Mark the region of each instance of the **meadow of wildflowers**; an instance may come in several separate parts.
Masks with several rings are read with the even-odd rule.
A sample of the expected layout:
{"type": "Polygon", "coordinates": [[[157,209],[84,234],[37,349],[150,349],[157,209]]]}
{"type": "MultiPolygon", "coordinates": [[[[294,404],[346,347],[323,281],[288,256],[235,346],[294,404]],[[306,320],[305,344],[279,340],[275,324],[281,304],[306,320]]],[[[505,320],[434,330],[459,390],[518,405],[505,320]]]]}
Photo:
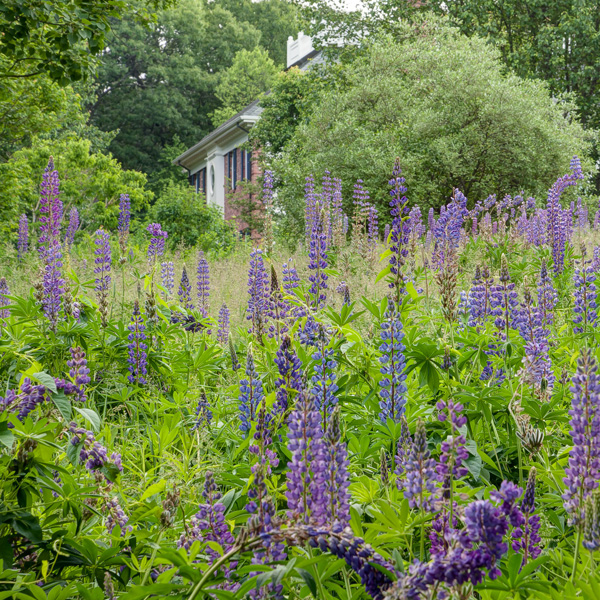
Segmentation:
{"type": "Polygon", "coordinates": [[[19,244],[2,261],[0,291],[0,599],[283,598],[406,600],[600,599],[600,577],[595,570],[600,542],[600,361],[596,278],[600,272],[600,218],[576,194],[584,175],[575,156],[569,173],[549,185],[547,198],[469,199],[457,188],[438,214],[414,205],[398,159],[390,168],[388,211],[374,205],[361,179],[348,191],[332,173],[306,179],[305,239],[292,256],[278,247],[271,171],[264,176],[265,237],[257,245],[240,244],[233,257],[215,258],[208,252],[166,248],[169,233],[158,222],[147,225],[145,245],[133,244],[129,197],[122,194],[117,231],[99,230],[81,241],[79,214],[73,207],[66,215],[60,196],[60,177],[51,160],[42,178],[39,215],[22,215],[17,224],[19,244]],[[352,200],[352,215],[343,213],[343,194],[352,200]]]}

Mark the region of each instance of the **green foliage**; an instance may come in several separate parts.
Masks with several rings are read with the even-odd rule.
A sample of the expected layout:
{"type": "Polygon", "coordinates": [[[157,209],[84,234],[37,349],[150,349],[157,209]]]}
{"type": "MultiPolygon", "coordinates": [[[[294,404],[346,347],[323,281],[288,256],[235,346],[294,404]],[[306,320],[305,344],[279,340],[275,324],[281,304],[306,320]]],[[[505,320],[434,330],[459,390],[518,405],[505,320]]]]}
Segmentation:
{"type": "MultiPolygon", "coordinates": [[[[79,107],[80,97],[69,87],[62,88],[44,74],[29,78],[14,78],[3,80],[0,86],[0,160],[7,160],[12,152],[29,143],[34,136],[49,132],[60,127],[66,122],[73,124],[80,123],[84,120],[79,107]]],[[[0,64],[7,64],[1,60],[0,64]]]]}
{"type": "Polygon", "coordinates": [[[231,247],[235,239],[235,234],[230,224],[225,222],[222,214],[217,208],[206,205],[204,197],[193,190],[186,182],[177,184],[169,182],[163,191],[160,197],[152,209],[152,220],[160,223],[169,234],[168,242],[173,247],[182,244],[186,246],[197,246],[204,250],[212,249],[217,252],[226,250],[231,247]]]}
{"type": "MultiPolygon", "coordinates": [[[[0,80],[36,76],[42,74],[62,84],[86,78],[96,66],[95,56],[105,48],[106,35],[110,28],[112,19],[122,17],[126,11],[148,18],[147,8],[140,2],[131,3],[124,0],[95,0],[91,2],[79,2],[72,0],[4,0],[0,6],[0,30],[2,34],[0,45],[0,55],[3,59],[0,68],[0,80]]],[[[149,4],[155,5],[164,4],[158,0],[149,4]]]]}
{"type": "Polygon", "coordinates": [[[14,230],[20,214],[33,212],[39,219],[39,186],[41,176],[50,156],[54,157],[55,164],[61,175],[61,198],[65,207],[65,215],[73,205],[80,211],[81,227],[92,231],[100,227],[113,228],[117,225],[119,196],[123,193],[129,193],[133,211],[144,211],[154,196],[145,188],[146,176],[138,172],[123,170],[118,161],[110,155],[91,151],[91,141],[74,137],[68,137],[57,140],[35,138],[32,147],[19,150],[6,162],[0,164],[0,209],[4,218],[0,226],[4,232],[14,230]]]}
{"type": "Polygon", "coordinates": [[[212,114],[212,123],[216,127],[234,115],[251,102],[259,98],[270,89],[273,80],[278,71],[277,67],[266,51],[259,47],[250,50],[242,49],[236,55],[231,66],[219,75],[219,81],[215,93],[222,105],[212,114]]]}
{"type": "Polygon", "coordinates": [[[262,0],[258,2],[251,0],[217,0],[219,4],[234,14],[239,22],[248,22],[260,32],[260,46],[268,51],[269,55],[277,66],[285,68],[287,57],[287,40],[289,36],[296,37],[300,28],[297,5],[288,0],[262,0]]]}
{"type": "Polygon", "coordinates": [[[350,213],[350,191],[358,175],[381,208],[387,207],[386,181],[395,156],[400,156],[403,172],[409,182],[409,198],[424,208],[444,204],[456,186],[474,203],[493,193],[500,195],[524,191],[529,194],[543,195],[556,177],[567,170],[569,157],[575,154],[585,156],[589,147],[581,125],[573,118],[564,116],[572,111],[572,104],[552,99],[543,83],[520,78],[504,71],[497,52],[478,37],[466,38],[436,19],[420,25],[403,27],[401,41],[387,37],[374,42],[365,53],[346,69],[345,78],[337,91],[326,93],[308,121],[297,129],[283,156],[274,161],[274,169],[287,182],[278,197],[290,221],[301,222],[303,206],[297,192],[301,189],[304,177],[312,172],[317,178],[325,169],[342,178],[346,192],[347,213],[350,213]]]}
{"type": "Polygon", "coordinates": [[[278,154],[292,137],[297,127],[305,121],[319,99],[319,92],[327,86],[327,78],[312,70],[304,72],[295,67],[276,75],[269,94],[261,99],[260,105],[264,108],[260,120],[252,129],[249,136],[251,142],[256,142],[259,147],[270,156],[278,154]]]}
{"type": "Polygon", "coordinates": [[[128,15],[116,23],[108,40],[109,50],[104,53],[97,80],[97,99],[90,108],[92,123],[104,130],[120,130],[110,146],[111,153],[127,168],[134,168],[150,173],[154,170],[163,147],[172,144],[175,134],[188,147],[195,143],[213,128],[209,116],[220,104],[216,95],[217,78],[215,74],[229,67],[238,51],[243,48],[250,49],[257,45],[261,34],[248,23],[237,21],[233,14],[216,3],[209,3],[202,0],[181,0],[177,5],[158,14],[156,22],[144,26],[128,15]]]}

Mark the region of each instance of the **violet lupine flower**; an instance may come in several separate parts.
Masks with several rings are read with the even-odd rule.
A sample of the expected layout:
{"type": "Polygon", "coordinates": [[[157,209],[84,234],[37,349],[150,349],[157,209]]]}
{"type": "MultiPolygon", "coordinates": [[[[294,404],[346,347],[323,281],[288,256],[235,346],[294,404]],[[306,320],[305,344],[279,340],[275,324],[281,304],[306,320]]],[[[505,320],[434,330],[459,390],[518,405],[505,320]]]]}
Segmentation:
{"type": "Polygon", "coordinates": [[[335,532],[340,532],[350,525],[350,495],[348,491],[349,483],[348,467],[349,463],[347,453],[346,444],[341,441],[339,408],[336,408],[332,414],[324,438],[324,455],[327,466],[325,485],[325,522],[330,525],[335,532]]]}
{"type": "Polygon", "coordinates": [[[163,256],[165,247],[165,243],[168,236],[168,233],[162,230],[161,225],[157,223],[151,223],[146,229],[151,236],[151,238],[147,253],[148,261],[153,266],[161,256],[163,256]]]}
{"type": "MultiPolygon", "coordinates": [[[[19,401],[14,410],[18,411],[17,418],[22,421],[39,405],[47,399],[47,389],[42,385],[34,385],[28,377],[25,377],[20,384],[20,389],[19,393],[10,395],[13,402],[19,401]]],[[[4,401],[7,403],[9,395],[4,401]]]]}
{"type": "Polygon", "coordinates": [[[113,529],[118,525],[120,529],[120,535],[123,536],[132,531],[132,527],[127,525],[129,518],[122,509],[117,498],[115,497],[105,502],[105,511],[109,514],[107,514],[105,526],[109,534],[112,533],[113,529]]]}
{"type": "Polygon", "coordinates": [[[435,511],[437,507],[437,502],[434,495],[438,478],[436,471],[436,462],[431,456],[427,442],[425,426],[423,422],[418,420],[414,440],[410,440],[410,434],[406,431],[406,437],[402,444],[398,443],[398,454],[396,458],[397,466],[396,472],[398,476],[396,481],[398,489],[404,492],[404,497],[408,499],[410,508],[417,508],[427,511],[435,511]]]}
{"type": "Polygon", "coordinates": [[[66,231],[65,235],[65,239],[64,243],[68,251],[69,250],[74,241],[75,235],[80,225],[79,213],[76,207],[72,207],[69,214],[69,224],[66,231]]]}
{"type": "Polygon", "coordinates": [[[198,402],[196,409],[196,420],[192,429],[192,431],[199,429],[201,425],[205,423],[208,425],[211,423],[213,415],[210,409],[210,405],[207,398],[204,390],[202,390],[198,402]]]}
{"type": "Polygon", "coordinates": [[[466,448],[466,438],[459,431],[467,422],[466,416],[462,415],[463,405],[450,400],[446,401],[440,400],[436,406],[439,411],[438,418],[441,422],[449,421],[452,434],[441,445],[441,451],[437,468],[438,479],[442,485],[442,497],[448,499],[455,479],[459,479],[466,476],[468,472],[466,468],[462,466],[464,462],[468,457],[468,452],[466,448]]]}
{"type": "Polygon", "coordinates": [[[338,385],[335,383],[336,375],[337,362],[334,357],[334,349],[328,348],[327,333],[323,325],[319,324],[317,335],[317,350],[312,356],[312,360],[316,361],[314,368],[314,374],[311,378],[312,387],[311,394],[315,402],[316,409],[321,412],[323,420],[323,427],[326,427],[327,416],[333,409],[337,403],[337,398],[334,393],[338,391],[338,385]]]}
{"type": "Polygon", "coordinates": [[[26,215],[22,214],[19,220],[18,235],[18,242],[17,246],[18,254],[18,259],[20,262],[28,251],[29,234],[28,227],[28,219],[26,215]]]}
{"type": "Polygon", "coordinates": [[[309,250],[309,255],[310,261],[308,267],[310,271],[309,280],[311,284],[309,291],[313,298],[311,303],[314,308],[320,308],[324,306],[326,299],[325,291],[328,287],[327,282],[328,276],[324,271],[328,267],[327,244],[327,236],[323,227],[323,221],[324,215],[320,213],[315,217],[314,226],[310,237],[309,250]]]}
{"type": "Polygon", "coordinates": [[[81,347],[70,348],[71,359],[67,361],[67,365],[70,369],[69,374],[71,381],[67,381],[63,379],[54,380],[58,389],[62,389],[66,395],[75,395],[80,402],[84,402],[87,398],[85,390],[85,386],[92,380],[89,376],[90,370],[87,365],[86,355],[81,347]]]}
{"type": "Polygon", "coordinates": [[[417,238],[421,238],[425,231],[422,220],[421,210],[419,206],[415,206],[410,209],[408,220],[408,224],[410,233],[412,237],[417,238]]]}
{"type": "Polygon", "coordinates": [[[382,342],[379,348],[382,355],[379,359],[381,366],[380,371],[383,377],[379,383],[380,387],[380,418],[384,423],[389,418],[396,422],[400,420],[405,411],[407,387],[405,383],[406,377],[405,369],[406,361],[404,354],[405,347],[402,341],[404,336],[401,318],[393,302],[389,302],[381,326],[381,338],[382,342]]]}
{"type": "Polygon", "coordinates": [[[573,329],[574,333],[587,333],[590,327],[595,328],[597,324],[597,289],[595,284],[596,276],[590,265],[590,261],[586,261],[586,253],[585,246],[582,245],[582,255],[581,266],[575,268],[573,277],[574,285],[574,311],[575,315],[573,319],[574,327],[573,329]]]}
{"type": "Polygon", "coordinates": [[[6,326],[4,319],[8,319],[10,316],[10,309],[4,308],[10,304],[8,297],[10,293],[6,280],[3,276],[0,280],[0,327],[6,326]]]}
{"type": "Polygon", "coordinates": [[[270,295],[269,290],[269,280],[261,250],[257,249],[251,253],[248,277],[248,292],[249,296],[248,305],[246,312],[246,319],[250,321],[252,326],[248,331],[260,337],[265,330],[268,315],[270,295]]]}
{"type": "Polygon", "coordinates": [[[305,177],[305,235],[307,244],[309,243],[317,216],[317,195],[315,192],[314,179],[312,175],[305,177]]]}
{"type": "Polygon", "coordinates": [[[187,310],[194,310],[194,305],[191,298],[191,284],[187,272],[186,268],[184,265],[182,272],[178,293],[178,297],[180,305],[187,310]]]}
{"type": "Polygon", "coordinates": [[[223,345],[226,344],[229,338],[230,328],[230,312],[227,306],[223,303],[219,311],[218,320],[217,341],[223,345]]]}
{"type": "Polygon", "coordinates": [[[96,249],[94,253],[96,255],[94,272],[97,276],[95,282],[96,286],[95,289],[98,296],[99,308],[103,326],[106,327],[108,318],[108,292],[111,280],[111,274],[112,257],[109,237],[109,233],[100,228],[95,233],[95,241],[96,249]]]}
{"type": "Polygon", "coordinates": [[[429,231],[433,231],[434,227],[435,227],[436,221],[433,208],[432,206],[429,210],[428,215],[428,227],[429,231]]]}
{"type": "Polygon", "coordinates": [[[276,401],[274,407],[275,414],[284,414],[288,409],[290,405],[290,399],[300,393],[302,382],[302,363],[292,348],[290,338],[286,335],[283,339],[275,357],[274,361],[278,368],[279,376],[275,381],[276,393],[276,401]]]}
{"type": "Polygon", "coordinates": [[[589,225],[589,221],[588,210],[582,203],[581,197],[578,197],[577,202],[577,207],[574,214],[576,227],[577,227],[581,230],[587,229],[589,225]]]}
{"type": "Polygon", "coordinates": [[[468,210],[466,209],[467,199],[460,190],[455,188],[451,202],[446,205],[440,213],[440,216],[433,229],[433,236],[435,241],[434,258],[434,263],[437,269],[442,269],[445,265],[451,261],[451,257],[455,254],[460,242],[462,227],[465,219],[468,215],[468,210]]]}
{"type": "MultiPolygon", "coordinates": [[[[179,548],[183,547],[188,551],[194,541],[209,542],[215,542],[222,546],[225,553],[232,549],[235,540],[225,520],[225,505],[219,501],[221,496],[217,489],[212,471],[207,471],[205,475],[205,483],[203,493],[204,503],[199,505],[199,510],[190,520],[186,533],[182,534],[177,544],[179,548]]],[[[220,557],[219,553],[207,545],[206,552],[209,558],[210,565],[220,557]]],[[[227,571],[227,575],[231,568],[235,568],[233,563],[227,571]]]]}
{"type": "Polygon", "coordinates": [[[62,254],[60,244],[52,244],[45,249],[43,259],[45,264],[42,279],[42,286],[43,290],[42,301],[42,308],[50,323],[50,327],[54,332],[56,329],[64,292],[64,280],[61,275],[62,261],[62,254]]]}
{"type": "Polygon", "coordinates": [[[548,219],[548,234],[552,248],[552,253],[554,265],[554,273],[556,276],[563,272],[566,244],[569,237],[569,230],[571,226],[571,218],[569,212],[563,210],[560,199],[562,194],[567,187],[575,185],[583,178],[580,162],[576,155],[571,161],[571,173],[564,176],[558,179],[549,190],[547,203],[548,219]]]}
{"type": "Polygon", "coordinates": [[[162,284],[166,291],[165,292],[166,299],[168,299],[173,295],[174,285],[174,265],[172,261],[161,262],[161,278],[162,284]]]}
{"type": "Polygon", "coordinates": [[[147,367],[147,349],[144,319],[140,312],[138,300],[134,301],[134,308],[131,322],[127,329],[131,332],[128,335],[128,352],[129,374],[128,379],[130,383],[136,383],[139,385],[146,383],[147,367]]]}
{"type": "Polygon", "coordinates": [[[554,319],[554,312],[558,299],[557,293],[548,274],[546,262],[542,260],[540,271],[540,276],[538,282],[538,310],[540,315],[541,325],[545,332],[546,338],[549,334],[549,328],[552,324],[554,319]]]}
{"type": "Polygon", "coordinates": [[[296,269],[291,258],[288,262],[283,264],[282,273],[283,271],[283,288],[286,292],[291,293],[299,286],[300,280],[296,269]]]}
{"type": "Polygon", "coordinates": [[[306,523],[322,521],[326,515],[324,491],[324,486],[326,477],[325,468],[322,419],[314,404],[313,400],[305,393],[301,392],[298,398],[294,409],[290,414],[288,421],[288,449],[292,456],[287,475],[287,490],[286,495],[288,507],[288,518],[306,523]]]}
{"type": "Polygon", "coordinates": [[[523,556],[523,560],[522,565],[526,565],[528,561],[536,558],[541,554],[541,550],[540,546],[541,538],[539,534],[540,526],[540,516],[535,514],[535,492],[536,472],[533,466],[530,471],[525,492],[520,509],[523,516],[523,523],[515,528],[512,534],[513,541],[512,546],[513,550],[523,556]]]}
{"type": "Polygon", "coordinates": [[[597,274],[600,270],[600,246],[595,246],[593,252],[593,258],[591,266],[592,266],[592,270],[597,274]]]}
{"type": "Polygon", "coordinates": [[[287,298],[285,298],[279,285],[277,274],[274,266],[271,264],[271,277],[269,302],[267,315],[271,321],[268,332],[268,338],[275,338],[279,341],[284,334],[289,330],[289,325],[291,321],[291,316],[292,308],[287,298]]]}
{"type": "Polygon", "coordinates": [[[113,464],[119,471],[123,470],[121,463],[121,456],[117,453],[113,453],[109,459],[106,448],[99,443],[92,432],[77,426],[76,422],[71,422],[69,426],[69,431],[73,436],[70,441],[71,445],[76,446],[80,446],[79,463],[85,463],[86,468],[91,471],[99,470],[108,464],[113,464]]]}
{"type": "Polygon", "coordinates": [[[502,255],[501,268],[499,280],[499,284],[493,287],[490,300],[490,304],[492,309],[491,314],[496,317],[495,324],[499,331],[508,338],[509,329],[515,326],[515,320],[517,316],[519,306],[517,294],[515,290],[515,284],[511,281],[507,261],[505,255],[502,255]]]}
{"type": "Polygon", "coordinates": [[[118,235],[121,252],[123,256],[126,254],[129,235],[131,212],[130,199],[128,194],[121,194],[119,204],[118,235]]]}
{"type": "Polygon", "coordinates": [[[40,254],[42,259],[52,246],[60,245],[60,226],[62,218],[63,209],[62,202],[59,197],[59,180],[58,173],[54,168],[53,158],[50,157],[48,164],[44,171],[41,187],[40,212],[40,235],[39,239],[40,247],[40,254]]]}
{"type": "Polygon", "coordinates": [[[399,303],[405,291],[405,278],[402,270],[408,255],[409,229],[407,199],[405,195],[407,189],[405,185],[405,178],[401,176],[400,159],[396,158],[393,169],[392,178],[389,182],[391,199],[389,204],[391,208],[392,224],[389,239],[391,254],[389,260],[390,270],[392,277],[389,287],[395,291],[394,296],[395,301],[399,303]]]}
{"type": "Polygon", "coordinates": [[[198,256],[197,279],[198,308],[204,318],[208,317],[210,290],[210,283],[209,266],[203,251],[199,251],[198,256]]]}
{"type": "Polygon", "coordinates": [[[524,293],[523,301],[519,310],[515,312],[514,325],[526,342],[531,342],[536,341],[541,337],[542,325],[540,313],[534,304],[530,289],[526,289],[524,293]]]}
{"type": "Polygon", "coordinates": [[[345,241],[344,220],[345,215],[344,215],[342,203],[342,183],[340,178],[333,178],[333,189],[331,203],[331,216],[332,238],[332,242],[335,247],[341,247],[345,241]]]}
{"type": "Polygon", "coordinates": [[[246,370],[246,377],[240,381],[239,403],[240,413],[240,430],[247,433],[251,428],[253,420],[255,421],[259,405],[264,397],[263,385],[255,369],[254,359],[251,351],[249,350],[247,355],[246,370]]]}
{"type": "Polygon", "coordinates": [[[385,225],[384,230],[384,234],[383,238],[384,244],[387,246],[389,243],[390,225],[389,223],[385,225]]]}
{"type": "Polygon", "coordinates": [[[569,413],[570,417],[571,435],[573,442],[569,457],[569,465],[565,470],[565,477],[563,481],[567,489],[562,496],[565,508],[573,522],[580,523],[582,516],[584,502],[598,486],[600,479],[600,379],[598,375],[596,360],[588,349],[582,349],[576,374],[572,377],[572,407],[569,413]]]}
{"type": "Polygon", "coordinates": [[[482,269],[477,265],[473,281],[473,285],[468,295],[469,319],[469,326],[474,327],[480,327],[484,326],[487,319],[492,313],[491,300],[492,291],[494,287],[494,282],[487,266],[482,269]]]}

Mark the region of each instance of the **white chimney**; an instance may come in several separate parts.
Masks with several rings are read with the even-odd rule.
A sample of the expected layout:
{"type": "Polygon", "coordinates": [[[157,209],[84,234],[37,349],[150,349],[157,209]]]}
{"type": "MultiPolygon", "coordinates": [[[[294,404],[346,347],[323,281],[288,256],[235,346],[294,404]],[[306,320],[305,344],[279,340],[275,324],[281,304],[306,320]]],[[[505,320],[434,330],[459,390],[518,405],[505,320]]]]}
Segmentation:
{"type": "Polygon", "coordinates": [[[288,68],[302,59],[312,52],[313,52],[314,48],[312,44],[312,40],[310,36],[306,36],[303,32],[299,32],[297,41],[290,36],[287,41],[287,66],[288,68]]]}

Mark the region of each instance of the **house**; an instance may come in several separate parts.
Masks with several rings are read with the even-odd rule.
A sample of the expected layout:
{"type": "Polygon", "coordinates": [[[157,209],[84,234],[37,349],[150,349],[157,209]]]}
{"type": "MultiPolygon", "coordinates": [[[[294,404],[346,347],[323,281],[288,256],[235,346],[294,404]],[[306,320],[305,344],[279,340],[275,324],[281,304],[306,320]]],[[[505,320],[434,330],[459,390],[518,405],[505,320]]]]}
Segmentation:
{"type": "MultiPolygon", "coordinates": [[[[242,181],[256,182],[261,175],[258,164],[258,151],[247,151],[241,147],[247,142],[250,129],[259,120],[263,109],[259,106],[259,100],[255,100],[234,116],[218,127],[174,160],[173,164],[180,166],[187,171],[190,184],[195,188],[196,192],[204,197],[206,202],[219,208],[227,221],[236,216],[236,211],[228,199],[242,181]]],[[[290,36],[287,43],[287,69],[294,67],[304,70],[322,60],[320,51],[314,49],[311,38],[300,32],[296,40],[290,36]]],[[[242,229],[245,224],[239,224],[242,229]]]]}

